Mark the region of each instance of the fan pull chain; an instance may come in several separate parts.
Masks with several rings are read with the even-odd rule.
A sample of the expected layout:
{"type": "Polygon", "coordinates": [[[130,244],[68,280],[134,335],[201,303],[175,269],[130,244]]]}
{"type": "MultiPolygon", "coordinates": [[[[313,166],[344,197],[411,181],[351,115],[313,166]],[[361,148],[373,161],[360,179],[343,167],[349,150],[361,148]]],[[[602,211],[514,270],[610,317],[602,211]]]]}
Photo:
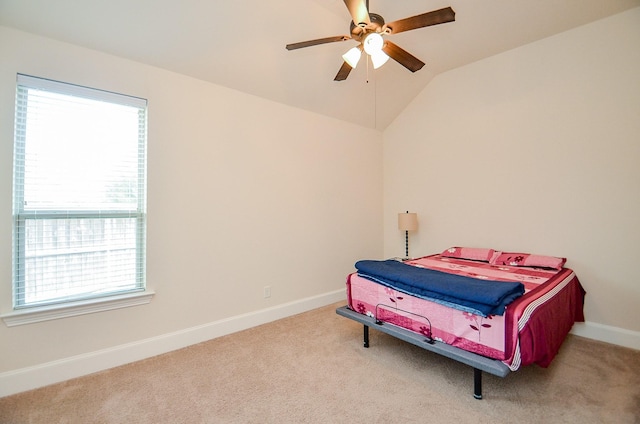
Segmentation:
{"type": "Polygon", "coordinates": [[[373,86],[374,94],[374,128],[378,129],[377,128],[377,78],[374,77],[374,88],[373,86]]]}
{"type": "Polygon", "coordinates": [[[367,55],[366,66],[366,82],[368,85],[369,81],[369,68],[370,60],[368,56],[367,55]]]}
{"type": "MultiPolygon", "coordinates": [[[[374,88],[373,86],[374,94],[374,124],[374,128],[377,128],[377,80],[374,76],[373,72],[372,71],[371,76],[375,78],[374,79],[374,88]]],[[[370,75],[369,58],[367,58],[366,73],[366,83],[369,84],[370,80],[370,75]]]]}

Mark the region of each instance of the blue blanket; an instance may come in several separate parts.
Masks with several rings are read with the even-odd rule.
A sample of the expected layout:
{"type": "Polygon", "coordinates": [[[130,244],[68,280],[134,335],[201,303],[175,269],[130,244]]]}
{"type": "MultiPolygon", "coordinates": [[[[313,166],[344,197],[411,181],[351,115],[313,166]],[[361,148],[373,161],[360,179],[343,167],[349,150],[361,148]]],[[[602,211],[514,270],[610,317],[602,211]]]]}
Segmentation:
{"type": "Polygon", "coordinates": [[[494,315],[502,315],[507,304],[524,294],[524,285],[519,282],[507,282],[478,279],[410,265],[394,260],[377,261],[373,260],[362,260],[355,264],[358,275],[407,294],[426,299],[468,312],[483,316],[494,315]]]}

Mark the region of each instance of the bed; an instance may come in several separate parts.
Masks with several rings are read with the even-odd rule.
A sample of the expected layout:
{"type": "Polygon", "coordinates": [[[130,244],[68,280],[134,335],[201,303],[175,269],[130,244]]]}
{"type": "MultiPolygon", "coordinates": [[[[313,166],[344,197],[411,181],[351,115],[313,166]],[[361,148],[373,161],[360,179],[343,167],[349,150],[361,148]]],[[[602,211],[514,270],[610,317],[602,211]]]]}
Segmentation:
{"type": "Polygon", "coordinates": [[[413,259],[380,261],[366,260],[356,262],[357,271],[347,277],[347,305],[336,309],[338,314],[363,324],[364,347],[369,347],[369,327],[373,328],[473,367],[474,373],[474,398],[482,399],[482,371],[503,377],[523,366],[533,364],[548,367],[574,323],[584,321],[583,308],[585,292],[574,272],[564,266],[566,259],[554,257],[474,248],[452,247],[441,253],[413,259]]]}

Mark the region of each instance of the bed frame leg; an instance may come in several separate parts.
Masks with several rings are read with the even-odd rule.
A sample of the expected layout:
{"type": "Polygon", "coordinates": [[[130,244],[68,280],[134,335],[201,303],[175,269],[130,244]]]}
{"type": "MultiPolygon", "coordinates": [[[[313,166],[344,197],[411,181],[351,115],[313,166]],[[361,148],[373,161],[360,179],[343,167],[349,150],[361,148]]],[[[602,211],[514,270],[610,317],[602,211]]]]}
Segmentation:
{"type": "Polygon", "coordinates": [[[363,335],[364,337],[364,347],[367,348],[369,347],[369,327],[366,325],[364,325],[363,335]]]}
{"type": "Polygon", "coordinates": [[[474,398],[477,399],[482,399],[482,372],[480,369],[474,368],[474,398]]]}

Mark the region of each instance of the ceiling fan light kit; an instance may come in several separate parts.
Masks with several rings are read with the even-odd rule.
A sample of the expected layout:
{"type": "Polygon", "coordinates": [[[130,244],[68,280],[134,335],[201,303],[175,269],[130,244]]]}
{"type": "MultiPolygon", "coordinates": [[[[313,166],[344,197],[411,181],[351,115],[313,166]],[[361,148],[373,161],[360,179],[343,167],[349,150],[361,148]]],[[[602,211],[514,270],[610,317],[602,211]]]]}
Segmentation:
{"type": "Polygon", "coordinates": [[[345,80],[352,69],[356,67],[364,50],[371,59],[374,70],[386,63],[390,57],[410,71],[415,72],[425,65],[422,61],[395,44],[383,37],[411,30],[440,24],[455,21],[455,13],[451,7],[445,8],[399,20],[386,24],[383,17],[377,14],[369,12],[369,0],[343,0],[352,18],[350,26],[350,35],[334,36],[286,45],[286,50],[291,50],[323,44],[353,39],[359,43],[356,47],[352,48],[342,56],[344,61],[334,80],[339,81],[345,80]]]}
{"type": "Polygon", "coordinates": [[[355,68],[357,65],[360,59],[362,54],[362,50],[361,46],[357,46],[352,48],[348,51],[342,56],[344,61],[352,67],[350,68],[355,68]]]}

